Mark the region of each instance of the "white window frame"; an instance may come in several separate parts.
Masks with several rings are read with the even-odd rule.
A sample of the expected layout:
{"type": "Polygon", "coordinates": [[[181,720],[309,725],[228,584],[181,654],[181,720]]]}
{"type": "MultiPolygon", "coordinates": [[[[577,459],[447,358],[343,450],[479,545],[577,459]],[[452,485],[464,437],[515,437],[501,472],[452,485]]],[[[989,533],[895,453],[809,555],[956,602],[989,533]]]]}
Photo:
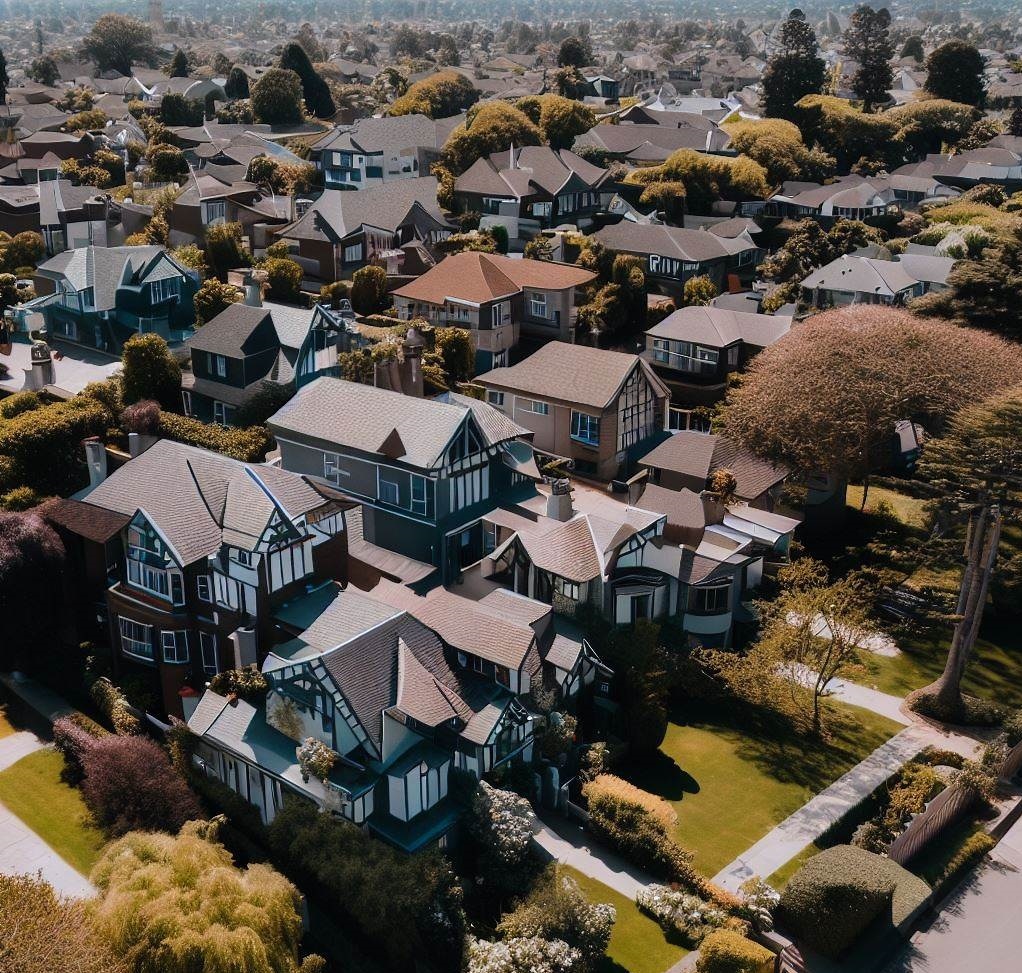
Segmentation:
{"type": "Polygon", "coordinates": [[[489,390],[487,392],[487,400],[488,404],[498,407],[503,407],[505,399],[505,393],[501,391],[489,390]]]}
{"type": "Polygon", "coordinates": [[[516,404],[520,407],[522,411],[530,412],[539,415],[549,415],[549,404],[538,400],[520,398],[516,400],[516,404]]]}
{"type": "Polygon", "coordinates": [[[123,654],[148,661],[154,661],[154,651],[152,643],[152,626],[134,620],[123,616],[118,616],[118,620],[121,643],[121,650],[123,654]]]}
{"type": "Polygon", "coordinates": [[[188,633],[184,630],[169,631],[161,631],[161,651],[163,662],[170,664],[187,664],[189,660],[188,633]]]}
{"type": "Polygon", "coordinates": [[[208,574],[197,575],[196,581],[197,595],[200,601],[211,604],[213,600],[211,580],[208,574]]]}
{"type": "Polygon", "coordinates": [[[155,304],[165,301],[180,294],[180,282],[178,278],[174,277],[168,277],[151,281],[149,285],[151,302],[155,304]]]}
{"type": "Polygon", "coordinates": [[[217,636],[213,633],[208,633],[200,630],[199,636],[201,659],[204,673],[210,676],[215,675],[219,672],[218,661],[218,653],[217,636]]]}
{"type": "Polygon", "coordinates": [[[598,447],[600,443],[600,417],[572,409],[571,415],[570,438],[585,445],[598,447]],[[595,427],[595,437],[592,435],[595,427]]]}
{"type": "Polygon", "coordinates": [[[343,248],[342,261],[344,265],[364,261],[364,244],[360,241],[359,243],[347,245],[343,248]]]}
{"type": "Polygon", "coordinates": [[[542,292],[530,292],[529,297],[531,316],[544,319],[549,318],[547,295],[542,292]]]}
{"type": "Polygon", "coordinates": [[[204,201],[203,206],[204,213],[203,218],[206,225],[215,225],[226,222],[226,200],[222,199],[204,201]]]}
{"type": "Polygon", "coordinates": [[[426,482],[426,478],[422,476],[413,474],[411,477],[411,503],[410,510],[415,513],[425,516],[427,512],[428,498],[426,482]],[[421,491],[421,497],[416,495],[421,491]]]}
{"type": "Polygon", "coordinates": [[[221,355],[210,352],[209,355],[209,368],[211,373],[218,377],[227,377],[227,361],[226,356],[221,355]]]}
{"type": "Polygon", "coordinates": [[[214,423],[224,426],[229,426],[235,412],[235,407],[218,400],[214,400],[213,405],[213,419],[214,423]]]}

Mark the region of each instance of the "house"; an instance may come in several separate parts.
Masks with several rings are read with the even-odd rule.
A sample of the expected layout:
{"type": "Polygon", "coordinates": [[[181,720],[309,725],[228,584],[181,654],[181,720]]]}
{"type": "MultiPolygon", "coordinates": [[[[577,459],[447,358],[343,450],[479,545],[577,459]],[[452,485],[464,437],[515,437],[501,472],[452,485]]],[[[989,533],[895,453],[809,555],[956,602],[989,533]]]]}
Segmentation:
{"type": "Polygon", "coordinates": [[[277,238],[294,242],[298,250],[297,259],[309,275],[325,281],[333,281],[351,277],[355,270],[372,263],[384,264],[390,272],[398,272],[406,259],[401,247],[415,241],[433,245],[451,234],[451,227],[437,205],[437,180],[431,176],[398,181],[355,193],[328,188],[296,221],[275,232],[277,238]]]}
{"type": "Polygon", "coordinates": [[[137,333],[158,333],[173,345],[182,342],[192,333],[194,321],[193,297],[198,288],[197,274],[177,263],[167,251],[158,246],[101,247],[89,245],[62,252],[40,264],[36,269],[35,284],[39,297],[15,309],[15,320],[21,330],[30,330],[39,317],[49,334],[117,354],[126,339],[137,333]]]}
{"type": "Polygon", "coordinates": [[[956,262],[954,258],[919,254],[904,254],[893,260],[853,255],[842,256],[809,274],[801,283],[805,300],[815,307],[839,306],[849,304],[902,304],[908,300],[933,290],[941,290],[947,288],[947,277],[956,262]]]}
{"type": "Polygon", "coordinates": [[[708,119],[698,115],[685,115],[694,122],[686,126],[677,125],[639,124],[598,125],[576,138],[572,148],[576,151],[588,147],[602,150],[609,160],[629,163],[637,167],[659,165],[677,150],[684,149],[716,154],[725,152],[730,144],[730,136],[708,119]]]}
{"type": "Polygon", "coordinates": [[[422,114],[360,119],[349,128],[335,128],[311,145],[310,159],[322,175],[326,189],[361,189],[397,180],[429,175],[432,164],[437,161],[442,143],[438,141],[438,124],[422,114]]]}
{"type": "Polygon", "coordinates": [[[867,221],[906,209],[915,208],[922,202],[949,198],[958,193],[931,176],[904,170],[911,167],[904,167],[889,175],[864,177],[853,174],[839,177],[829,184],[821,184],[791,181],[784,183],[779,191],[767,201],[764,210],[767,214],[792,219],[813,218],[828,226],[839,218],[867,221]]]}
{"type": "Polygon", "coordinates": [[[731,237],[706,231],[659,225],[647,225],[624,220],[619,223],[602,227],[594,235],[604,246],[617,252],[630,254],[642,258],[650,290],[672,295],[682,295],[686,281],[693,277],[708,276],[718,289],[740,290],[751,281],[765,253],[747,231],[731,237]]]}
{"type": "Polygon", "coordinates": [[[365,541],[439,570],[439,579],[446,584],[482,556],[483,539],[478,517],[499,498],[515,498],[530,493],[539,474],[532,457],[529,431],[486,403],[449,392],[441,399],[425,399],[325,376],[308,384],[267,421],[279,445],[283,468],[308,475],[361,501],[365,541]]]}
{"type": "Polygon", "coordinates": [[[38,230],[43,237],[47,255],[51,256],[67,250],[94,245],[104,247],[108,245],[108,222],[112,217],[110,196],[91,186],[73,186],[67,179],[41,181],[37,184],[39,208],[38,230]]]}
{"type": "Polygon", "coordinates": [[[714,434],[679,430],[637,460],[639,468],[646,471],[648,482],[673,491],[687,490],[699,493],[709,489],[713,474],[720,470],[728,470],[736,477],[735,496],[749,506],[770,511],[774,509],[788,471],[784,468],[763,459],[730,438],[714,434]]]}
{"type": "Polygon", "coordinates": [[[638,356],[553,340],[516,365],[498,368],[477,377],[477,383],[485,389],[487,402],[530,432],[537,452],[556,459],[567,459],[578,473],[607,481],[620,475],[633,457],[663,431],[668,390],[647,362],[638,356]]]}
{"type": "Polygon", "coordinates": [[[575,324],[577,289],[596,280],[593,273],[572,265],[527,259],[512,259],[501,255],[468,251],[448,257],[422,275],[392,292],[394,303],[401,319],[426,318],[431,324],[466,328],[471,332],[476,354],[476,369],[482,371],[509,364],[509,351],[517,346],[521,333],[539,339],[570,340],[575,324]]]}
{"type": "Polygon", "coordinates": [[[999,135],[984,147],[946,155],[937,153],[929,154],[921,161],[904,166],[896,170],[896,174],[929,177],[946,186],[964,190],[981,183],[999,185],[1009,194],[1022,190],[1022,138],[1008,135],[999,135]]]}
{"type": "Polygon", "coordinates": [[[87,444],[91,485],[73,499],[78,508],[65,520],[87,545],[98,543],[90,530],[74,528],[74,524],[111,524],[102,538],[107,569],[96,597],[104,602],[114,653],[114,675],[132,673],[150,680],[165,713],[182,714],[181,691],[187,686],[199,688],[217,671],[261,662],[274,637],[271,609],[302,593],[313,579],[347,579],[345,512],[354,505],[304,477],[270,466],[242,463],[219,454],[167,440],[160,440],[107,476],[105,448],[99,442],[87,444]]]}
{"type": "Polygon", "coordinates": [[[182,373],[182,400],[185,414],[225,425],[233,424],[236,411],[254,403],[260,395],[267,395],[278,405],[295,391],[321,375],[336,374],[338,350],[346,350],[348,335],[346,322],[322,303],[308,309],[261,302],[257,284],[249,287],[249,302],[232,304],[196,331],[185,343],[191,354],[191,370],[182,373]]]}
{"type": "Polygon", "coordinates": [[[585,161],[566,149],[554,149],[547,146],[526,146],[481,157],[455,180],[454,197],[456,210],[482,213],[482,227],[499,223],[507,227],[510,239],[523,239],[543,229],[568,223],[583,229],[591,225],[593,215],[602,207],[604,194],[609,196],[608,171],[585,161]]]}
{"type": "MultiPolygon", "coordinates": [[[[257,808],[263,821],[271,822],[287,795],[299,795],[352,822],[409,854],[429,846],[445,847],[465,808],[451,796],[454,769],[479,777],[515,759],[531,760],[534,717],[504,682],[506,667],[483,667],[406,609],[354,589],[328,585],[309,593],[279,614],[312,616],[299,634],[274,648],[262,666],[269,688],[264,700],[253,703],[227,699],[209,690],[194,705],[187,724],[198,735],[197,768],[227,784],[257,808]],[[297,744],[311,736],[327,746],[336,757],[324,781],[304,773],[296,755],[297,744]]],[[[490,635],[528,627],[522,618],[542,615],[543,608],[519,598],[513,613],[494,601],[475,615],[441,619],[445,630],[459,643],[470,634],[461,630],[465,622],[484,618],[493,630],[480,632],[483,652],[502,652],[490,635]]],[[[511,644],[502,651],[508,659],[517,646],[511,644]]]]}
{"type": "Polygon", "coordinates": [[[729,373],[743,370],[758,351],[773,344],[787,333],[791,324],[791,317],[737,311],[711,306],[689,306],[678,309],[646,332],[644,355],[671,390],[675,405],[707,405],[723,397],[729,373]]]}
{"type": "Polygon", "coordinates": [[[589,93],[594,97],[607,102],[617,102],[620,96],[621,82],[616,78],[600,73],[588,71],[583,71],[582,76],[589,88],[589,93]]]}

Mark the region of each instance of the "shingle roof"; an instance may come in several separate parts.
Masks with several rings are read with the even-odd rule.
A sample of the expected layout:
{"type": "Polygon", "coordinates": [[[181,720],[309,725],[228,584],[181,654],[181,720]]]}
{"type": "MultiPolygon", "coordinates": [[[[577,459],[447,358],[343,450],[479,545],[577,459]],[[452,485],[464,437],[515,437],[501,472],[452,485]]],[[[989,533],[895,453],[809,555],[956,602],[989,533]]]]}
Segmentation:
{"type": "Polygon", "coordinates": [[[789,331],[791,323],[790,317],[744,312],[709,306],[688,306],[675,311],[647,332],[653,337],[693,342],[711,347],[724,347],[737,341],[741,341],[759,347],[768,347],[789,331]]]}
{"type": "Polygon", "coordinates": [[[467,251],[448,257],[416,279],[393,292],[395,296],[433,304],[442,304],[450,298],[478,304],[514,295],[527,287],[549,290],[561,290],[586,284],[595,279],[595,274],[573,265],[527,259],[514,259],[499,255],[467,251]]]}
{"type": "Polygon", "coordinates": [[[41,512],[44,518],[76,534],[98,543],[104,543],[126,526],[130,519],[129,515],[109,510],[93,504],[68,498],[54,498],[46,504],[41,512]]]}
{"type": "Polygon", "coordinates": [[[437,126],[433,120],[421,114],[409,114],[401,116],[372,117],[358,120],[348,130],[335,130],[315,144],[315,150],[360,149],[367,154],[418,148],[437,148],[437,126]]]}
{"type": "Polygon", "coordinates": [[[543,346],[532,355],[513,366],[494,369],[478,377],[480,384],[601,409],[608,407],[614,400],[623,384],[636,366],[643,369],[655,389],[666,395],[666,389],[639,356],[586,346],[554,341],[543,346]]]}
{"type": "Polygon", "coordinates": [[[605,226],[593,235],[609,249],[640,254],[656,254],[694,262],[705,262],[727,258],[743,251],[757,248],[755,243],[743,237],[732,238],[722,237],[708,232],[663,225],[639,224],[625,220],[617,224],[605,226]]]}
{"type": "Polygon", "coordinates": [[[535,194],[538,189],[553,196],[574,176],[590,188],[598,188],[608,178],[608,171],[587,162],[566,149],[558,150],[545,146],[526,146],[513,149],[514,159],[510,150],[495,153],[479,159],[455,181],[455,192],[522,198],[535,194]]]}

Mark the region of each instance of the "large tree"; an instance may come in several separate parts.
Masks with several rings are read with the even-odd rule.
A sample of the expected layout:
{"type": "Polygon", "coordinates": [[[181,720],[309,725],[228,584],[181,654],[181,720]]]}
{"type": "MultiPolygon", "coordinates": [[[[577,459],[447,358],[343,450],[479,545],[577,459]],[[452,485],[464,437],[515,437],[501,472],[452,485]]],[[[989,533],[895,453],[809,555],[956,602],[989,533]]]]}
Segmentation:
{"type": "Polygon", "coordinates": [[[294,124],[303,121],[303,89],[301,79],[294,71],[277,68],[271,68],[265,72],[251,88],[251,103],[256,119],[261,122],[272,125],[294,124]]]}
{"type": "Polygon", "coordinates": [[[848,57],[859,63],[858,68],[852,80],[852,89],[863,102],[864,110],[868,112],[875,106],[889,100],[888,90],[893,86],[893,73],[891,61],[894,54],[894,45],[890,35],[891,16],[887,9],[874,10],[871,6],[864,4],[857,7],[851,16],[844,38],[845,51],[848,57]]]}
{"type": "Polygon", "coordinates": [[[318,118],[329,118],[334,115],[336,109],[327,83],[314,68],[304,47],[299,42],[292,42],[285,45],[280,56],[279,67],[285,71],[293,71],[300,78],[303,95],[307,109],[318,118]]]}
{"type": "Polygon", "coordinates": [[[447,140],[442,155],[443,164],[455,174],[461,174],[480,158],[498,152],[507,152],[512,143],[517,149],[523,146],[541,144],[542,136],[539,129],[524,112],[502,101],[489,102],[468,114],[465,125],[458,127],[447,140]]]}
{"type": "Polygon", "coordinates": [[[122,392],[124,404],[129,405],[142,400],[152,400],[158,402],[162,408],[173,411],[178,410],[181,404],[181,367],[169,350],[166,341],[158,334],[140,334],[132,337],[125,343],[122,356],[122,392]]]}
{"type": "Polygon", "coordinates": [[[965,41],[954,39],[943,44],[932,52],[926,59],[927,78],[924,86],[926,91],[936,97],[978,106],[982,105],[986,96],[984,73],[984,60],[978,49],[965,41]]]}
{"type": "Polygon", "coordinates": [[[385,114],[394,115],[421,114],[433,119],[449,117],[469,108],[478,100],[480,92],[467,77],[457,71],[441,71],[413,84],[390,105],[385,114]]]}
{"type": "Polygon", "coordinates": [[[763,76],[762,110],[765,116],[798,121],[794,105],[804,96],[822,92],[826,76],[826,66],[819,54],[815,33],[800,11],[794,11],[782,25],[779,50],[771,57],[763,76]]]}
{"type": "Polygon", "coordinates": [[[187,53],[179,47],[175,52],[169,64],[168,69],[169,76],[173,78],[187,78],[189,74],[189,65],[187,53]]]}
{"type": "Polygon", "coordinates": [[[935,320],[917,318],[906,311],[875,306],[859,306],[825,312],[796,325],[788,335],[756,357],[739,387],[731,395],[722,415],[727,432],[760,454],[786,464],[803,477],[825,473],[841,481],[861,479],[868,488],[869,476],[887,460],[897,421],[910,420],[935,429],[964,404],[1022,380],[1022,350],[1001,338],[935,320]]]}
{"type": "Polygon", "coordinates": [[[587,40],[571,35],[563,40],[558,51],[558,56],[557,60],[560,67],[570,66],[571,67],[580,68],[593,63],[593,53],[587,40]]]}
{"type": "Polygon", "coordinates": [[[965,560],[956,608],[954,629],[944,670],[937,680],[912,695],[910,703],[944,719],[960,722],[966,709],[960,685],[974,650],[998,556],[1002,522],[1006,516],[1016,516],[1022,508],[1022,385],[1016,385],[961,410],[953,419],[945,435],[926,443],[917,471],[941,490],[940,506],[945,517],[968,523],[964,554],[965,560]]]}
{"type": "Polygon", "coordinates": [[[134,18],[111,13],[100,16],[82,43],[82,56],[94,61],[99,72],[114,70],[125,76],[130,75],[133,64],[139,62],[150,65],[155,61],[152,30],[149,26],[134,18]]]}

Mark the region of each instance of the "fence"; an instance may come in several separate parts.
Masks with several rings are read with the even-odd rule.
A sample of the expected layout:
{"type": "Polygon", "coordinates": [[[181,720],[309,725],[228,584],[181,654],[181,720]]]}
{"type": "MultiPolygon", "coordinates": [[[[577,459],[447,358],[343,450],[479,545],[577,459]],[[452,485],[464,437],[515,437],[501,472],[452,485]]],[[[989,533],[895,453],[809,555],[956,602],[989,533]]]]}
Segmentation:
{"type": "Polygon", "coordinates": [[[1012,779],[1022,771],[1022,741],[1019,741],[1008,753],[1004,762],[999,771],[999,777],[1008,780],[1012,779]]]}
{"type": "Polygon", "coordinates": [[[888,849],[888,857],[897,863],[903,865],[917,854],[932,840],[949,827],[962,818],[975,802],[977,795],[976,790],[952,783],[932,800],[923,811],[911,820],[904,832],[898,836],[888,849]]]}

